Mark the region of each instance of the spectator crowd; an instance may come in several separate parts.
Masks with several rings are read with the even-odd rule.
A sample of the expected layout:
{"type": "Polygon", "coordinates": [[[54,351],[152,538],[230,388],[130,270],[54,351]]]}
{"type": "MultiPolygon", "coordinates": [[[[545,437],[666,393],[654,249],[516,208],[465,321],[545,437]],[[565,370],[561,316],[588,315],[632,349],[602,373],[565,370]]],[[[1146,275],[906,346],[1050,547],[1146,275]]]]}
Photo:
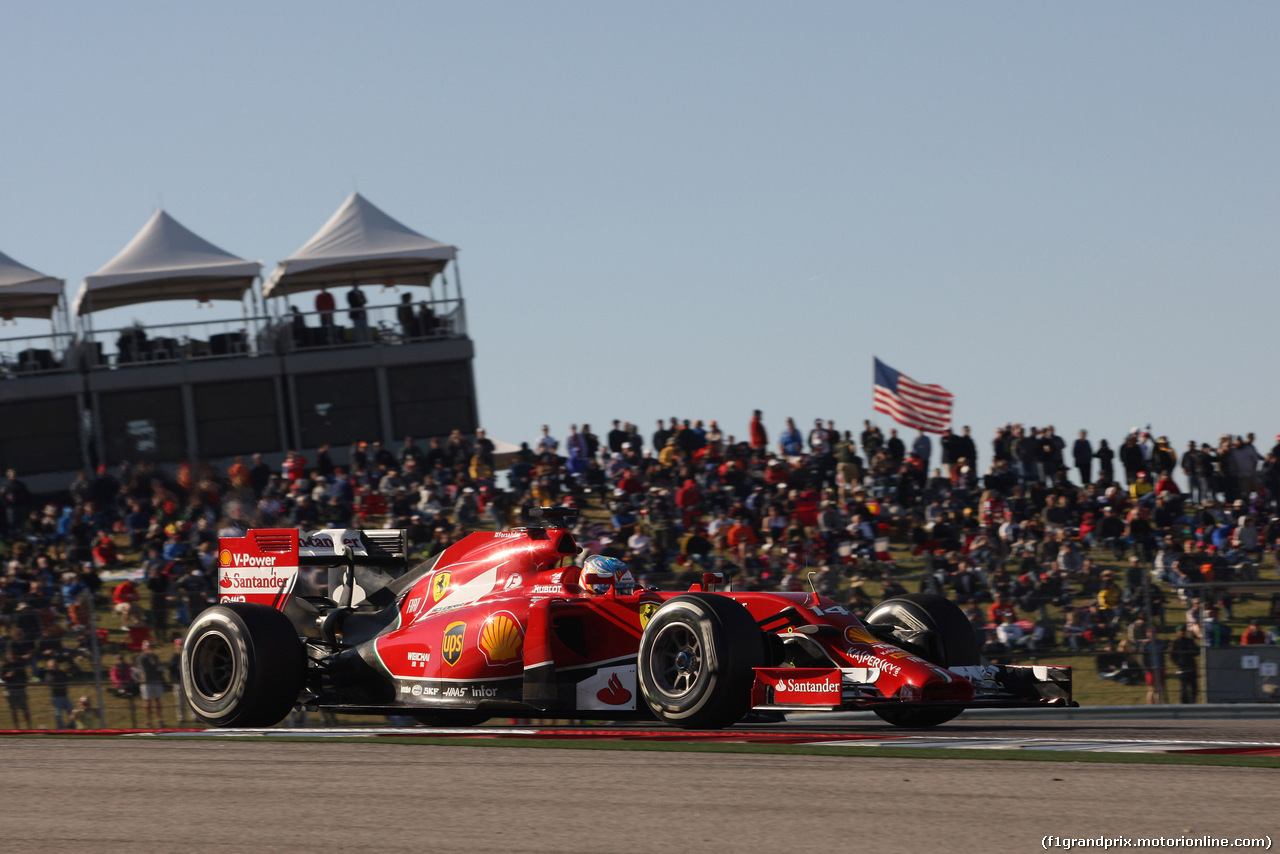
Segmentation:
{"type": "MultiPolygon", "coordinates": [[[[914,588],[949,596],[964,608],[992,661],[1012,661],[1054,650],[1097,653],[1100,675],[1122,682],[1147,682],[1156,702],[1168,663],[1182,679],[1184,703],[1196,700],[1195,659],[1201,646],[1235,642],[1228,625],[1237,602],[1224,582],[1255,579],[1280,540],[1280,443],[1261,453],[1252,434],[1174,449],[1166,438],[1135,429],[1114,448],[1081,432],[1069,443],[1051,427],[1001,426],[986,443],[963,431],[905,437],[865,421],[857,434],[820,419],[803,431],[791,418],[772,439],[758,410],[739,439],[714,420],[660,419],[649,434],[618,420],[601,437],[586,423],[558,435],[547,425],[514,453],[499,455],[484,430],[386,446],[356,440],[340,456],[324,445],[309,458],[291,449],[276,466],[257,453],[220,471],[203,462],[164,470],[142,461],[80,473],[55,500],[33,495],[13,469],[0,485],[4,571],[0,584],[0,632],[5,664],[1,675],[15,727],[31,721],[26,694],[31,683],[47,684],[58,727],[84,725],[94,714],[89,696],[72,703],[66,687],[83,680],[86,654],[112,630],[128,640],[111,668],[112,691],[151,727],[165,724],[160,697],[176,688],[176,652],[163,662],[152,647],[166,646],[214,599],[218,539],[256,527],[405,527],[415,552],[428,557],[476,528],[512,528],[536,505],[582,507],[575,534],[588,550],[622,558],[644,584],[674,588],[716,570],[738,589],[802,590],[811,585],[863,615],[880,599],[914,588]],[[102,575],[131,567],[142,577],[104,584],[102,575]],[[111,625],[97,626],[94,609],[109,606],[111,625]],[[1166,623],[1180,626],[1172,640],[1159,639],[1166,623]]],[[[1238,640],[1245,643],[1278,643],[1280,629],[1253,625],[1238,640]]]]}

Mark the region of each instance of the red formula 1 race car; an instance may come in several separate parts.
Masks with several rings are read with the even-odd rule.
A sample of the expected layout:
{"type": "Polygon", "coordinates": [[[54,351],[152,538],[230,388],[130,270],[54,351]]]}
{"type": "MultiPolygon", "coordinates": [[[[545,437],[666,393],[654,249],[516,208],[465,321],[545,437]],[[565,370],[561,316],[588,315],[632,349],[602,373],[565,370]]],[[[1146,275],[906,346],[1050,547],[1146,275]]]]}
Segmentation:
{"type": "Polygon", "coordinates": [[[404,531],[255,529],[242,538],[221,540],[218,604],[200,613],[189,628],[182,652],[182,678],[187,697],[202,720],[223,727],[271,726],[297,706],[345,713],[403,715],[436,725],[475,724],[493,716],[659,720],[682,728],[722,728],[751,714],[809,710],[869,709],[899,727],[934,727],[975,706],[1072,706],[1069,667],[982,665],[973,629],[957,607],[941,597],[916,593],[882,602],[862,622],[834,601],[814,593],[714,592],[710,573],[684,593],[629,589],[629,575],[616,559],[594,557],[576,566],[579,549],[565,523],[569,511],[546,510],[537,525],[498,533],[474,533],[412,569],[408,564],[404,531]]]}

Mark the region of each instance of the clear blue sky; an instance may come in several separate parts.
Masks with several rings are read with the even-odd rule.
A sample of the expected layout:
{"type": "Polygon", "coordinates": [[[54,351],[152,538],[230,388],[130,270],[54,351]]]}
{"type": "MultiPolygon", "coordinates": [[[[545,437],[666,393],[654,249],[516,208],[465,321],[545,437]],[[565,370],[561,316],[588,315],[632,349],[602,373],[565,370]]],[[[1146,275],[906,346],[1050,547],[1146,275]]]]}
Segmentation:
{"type": "MultiPolygon", "coordinates": [[[[785,416],[833,418],[846,429],[871,416],[872,354],[919,380],[943,384],[956,395],[956,419],[985,439],[996,424],[1015,421],[1116,438],[1147,421],[1178,443],[1255,430],[1266,447],[1280,427],[1273,386],[1280,191],[1280,5],[1272,3],[447,3],[47,3],[10,4],[1,33],[0,250],[77,288],[132,237],[158,205],[222,249],[271,266],[306,242],[353,188],[414,229],[460,247],[483,424],[501,440],[533,440],[542,422],[562,437],[569,422],[637,421],[647,435],[656,417],[715,418],[740,437],[757,406],[775,437],[785,416]]],[[[181,318],[192,306],[151,304],[128,312],[153,323],[181,318]]]]}

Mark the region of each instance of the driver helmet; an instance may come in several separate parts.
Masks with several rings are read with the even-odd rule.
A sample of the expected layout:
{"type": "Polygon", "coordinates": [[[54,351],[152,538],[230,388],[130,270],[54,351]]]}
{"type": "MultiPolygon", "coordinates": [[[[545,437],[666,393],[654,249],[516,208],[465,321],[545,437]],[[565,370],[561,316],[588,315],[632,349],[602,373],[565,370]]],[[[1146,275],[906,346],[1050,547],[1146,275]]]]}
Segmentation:
{"type": "Polygon", "coordinates": [[[620,575],[627,572],[626,566],[620,559],[601,555],[592,555],[585,560],[580,575],[580,584],[587,595],[603,595],[612,587],[620,575]]]}

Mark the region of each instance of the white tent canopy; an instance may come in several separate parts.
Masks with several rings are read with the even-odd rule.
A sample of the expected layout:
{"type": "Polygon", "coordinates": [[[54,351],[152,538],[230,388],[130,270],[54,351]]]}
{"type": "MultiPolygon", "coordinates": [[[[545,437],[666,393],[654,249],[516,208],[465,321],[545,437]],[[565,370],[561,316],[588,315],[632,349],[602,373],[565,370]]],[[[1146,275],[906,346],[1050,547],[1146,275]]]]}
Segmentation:
{"type": "Polygon", "coordinates": [[[63,294],[64,280],[47,276],[21,264],[0,251],[0,316],[7,318],[16,317],[51,318],[63,294]]]}
{"type": "Polygon", "coordinates": [[[244,260],[228,253],[190,231],[163,210],[158,210],[123,250],[96,273],[85,278],[75,300],[74,313],[78,315],[142,302],[187,299],[203,301],[217,299],[240,300],[260,273],[261,263],[244,260]]]}
{"type": "Polygon", "coordinates": [[[311,290],[338,285],[430,285],[435,275],[443,271],[447,263],[456,258],[456,248],[421,235],[395,220],[357,193],[353,193],[315,235],[289,258],[279,263],[262,288],[263,297],[311,290]]]}

